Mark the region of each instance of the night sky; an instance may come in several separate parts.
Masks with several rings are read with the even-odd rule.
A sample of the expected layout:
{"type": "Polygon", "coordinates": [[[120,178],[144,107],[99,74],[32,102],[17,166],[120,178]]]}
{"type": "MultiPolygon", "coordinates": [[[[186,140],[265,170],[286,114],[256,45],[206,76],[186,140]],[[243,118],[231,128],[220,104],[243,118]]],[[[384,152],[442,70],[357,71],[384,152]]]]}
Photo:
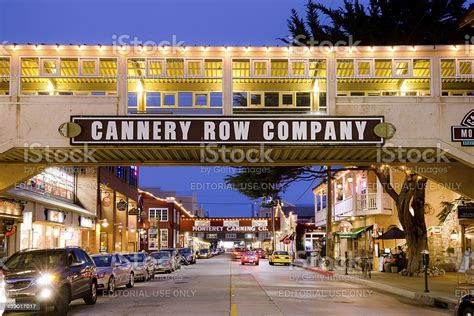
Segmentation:
{"type": "MultiPolygon", "coordinates": [[[[112,44],[114,36],[126,35],[137,38],[142,41],[173,41],[173,36],[184,45],[284,45],[278,38],[288,35],[286,19],[290,16],[291,8],[296,8],[300,13],[304,13],[304,0],[147,0],[66,0],[0,0],[0,43],[41,43],[112,44]]],[[[233,171],[229,168],[205,169],[198,167],[149,167],[140,169],[140,186],[159,186],[166,190],[175,190],[179,194],[188,195],[195,191],[198,195],[198,199],[211,216],[251,216],[252,202],[235,191],[222,189],[224,176],[233,171]]],[[[294,184],[283,197],[288,201],[299,204],[313,204],[313,195],[310,189],[315,185],[307,182],[294,184]]],[[[342,0],[327,1],[328,6],[339,6],[342,0]]]]}

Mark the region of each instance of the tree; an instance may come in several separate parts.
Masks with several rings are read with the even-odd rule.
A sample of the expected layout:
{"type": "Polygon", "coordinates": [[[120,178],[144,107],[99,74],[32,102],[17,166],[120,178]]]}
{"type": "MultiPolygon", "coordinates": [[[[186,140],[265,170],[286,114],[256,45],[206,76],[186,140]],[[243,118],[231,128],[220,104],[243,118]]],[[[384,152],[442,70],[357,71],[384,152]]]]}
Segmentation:
{"type": "Polygon", "coordinates": [[[320,2],[309,0],[306,5],[306,11],[303,19],[294,8],[291,12],[291,17],[287,20],[290,37],[280,39],[290,45],[312,45],[312,39],[319,42],[328,41],[333,44],[342,40],[346,42],[351,35],[354,41],[360,41],[361,45],[421,45],[458,44],[466,42],[466,35],[470,36],[474,35],[474,29],[467,25],[460,27],[460,23],[467,13],[466,0],[419,0],[415,1],[405,0],[370,0],[367,5],[363,5],[357,0],[344,0],[343,5],[335,9],[329,7],[320,2]],[[328,22],[322,24],[321,19],[328,22]]]}
{"type": "MultiPolygon", "coordinates": [[[[355,167],[335,169],[333,173],[342,170],[364,170],[373,171],[376,175],[383,187],[385,192],[394,200],[396,207],[399,221],[405,233],[408,250],[407,251],[407,271],[410,276],[421,268],[421,251],[428,249],[426,224],[425,221],[425,190],[427,179],[416,174],[410,171],[404,171],[405,176],[404,181],[399,192],[395,190],[391,183],[391,177],[390,168],[385,166],[376,167],[371,165],[370,167],[355,167]]],[[[252,199],[264,197],[271,197],[275,201],[294,181],[314,181],[317,179],[324,179],[327,171],[323,168],[316,170],[310,167],[274,167],[269,169],[265,175],[254,173],[250,170],[243,169],[244,171],[227,177],[226,181],[245,195],[252,199]],[[269,184],[273,184],[272,189],[262,190],[259,188],[267,188],[269,184]]]]}

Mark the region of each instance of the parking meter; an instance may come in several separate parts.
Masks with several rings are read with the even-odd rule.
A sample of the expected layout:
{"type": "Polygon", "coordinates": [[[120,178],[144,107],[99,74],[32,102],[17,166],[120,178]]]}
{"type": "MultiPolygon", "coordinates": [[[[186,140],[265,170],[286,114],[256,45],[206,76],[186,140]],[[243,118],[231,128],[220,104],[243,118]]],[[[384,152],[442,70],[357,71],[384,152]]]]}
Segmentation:
{"type": "Polygon", "coordinates": [[[425,287],[424,292],[427,293],[429,292],[428,285],[428,275],[429,257],[429,252],[428,250],[424,250],[420,253],[422,253],[422,263],[424,267],[424,279],[425,287]]]}

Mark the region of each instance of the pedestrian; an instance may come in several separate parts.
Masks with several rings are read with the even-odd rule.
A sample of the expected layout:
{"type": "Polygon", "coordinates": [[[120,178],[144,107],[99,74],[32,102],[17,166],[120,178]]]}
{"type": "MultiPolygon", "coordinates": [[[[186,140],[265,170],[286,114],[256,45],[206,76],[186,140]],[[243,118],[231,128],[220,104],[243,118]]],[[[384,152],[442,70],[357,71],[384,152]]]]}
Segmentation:
{"type": "Polygon", "coordinates": [[[405,253],[403,251],[401,246],[398,246],[397,251],[398,249],[397,253],[396,258],[397,256],[397,261],[398,271],[402,271],[404,269],[405,263],[405,253]]]}

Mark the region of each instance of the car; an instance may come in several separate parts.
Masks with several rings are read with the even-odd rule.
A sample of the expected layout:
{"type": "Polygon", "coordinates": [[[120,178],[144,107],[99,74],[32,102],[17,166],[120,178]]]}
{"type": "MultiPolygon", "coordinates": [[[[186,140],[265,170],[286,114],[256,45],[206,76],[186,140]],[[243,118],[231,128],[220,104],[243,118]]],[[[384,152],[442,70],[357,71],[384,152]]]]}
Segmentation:
{"type": "Polygon", "coordinates": [[[113,254],[99,254],[91,256],[96,266],[98,278],[98,290],[106,290],[111,295],[113,295],[117,287],[124,286],[131,289],[134,285],[134,274],[131,262],[120,254],[115,253],[113,254]]]}
{"type": "Polygon", "coordinates": [[[277,263],[290,266],[289,265],[291,264],[291,257],[288,251],[274,251],[270,257],[269,255],[269,264],[272,265],[273,265],[277,263]]]}
{"type": "Polygon", "coordinates": [[[262,248],[258,248],[254,250],[256,251],[256,252],[260,259],[261,258],[266,258],[266,254],[264,250],[262,248]]]}
{"type": "Polygon", "coordinates": [[[457,305],[455,309],[455,315],[457,316],[461,316],[474,315],[474,295],[470,294],[466,294],[460,298],[457,305]]]}
{"type": "Polygon", "coordinates": [[[247,251],[243,253],[241,259],[241,264],[244,265],[247,263],[252,263],[256,265],[259,265],[259,258],[258,254],[254,251],[247,251]]]}
{"type": "Polygon", "coordinates": [[[242,254],[245,250],[245,249],[237,247],[235,247],[234,249],[233,247],[231,254],[232,254],[232,258],[235,259],[240,259],[242,255],[242,254]]]}
{"type": "Polygon", "coordinates": [[[157,252],[154,252],[149,255],[154,259],[155,263],[155,272],[163,272],[170,273],[174,271],[174,267],[173,263],[174,259],[172,259],[170,252],[166,251],[161,251],[157,252]]]}
{"type": "Polygon", "coordinates": [[[182,258],[177,249],[175,248],[164,248],[159,251],[164,251],[169,252],[171,257],[173,260],[173,264],[174,270],[177,270],[181,268],[181,262],[182,258]]]}
{"type": "Polygon", "coordinates": [[[186,263],[184,264],[195,264],[196,262],[196,257],[192,249],[190,248],[180,248],[178,251],[185,260],[186,263]]]}
{"type": "Polygon", "coordinates": [[[141,252],[137,252],[133,253],[128,253],[123,255],[130,261],[132,265],[133,272],[136,280],[148,281],[154,277],[155,271],[155,261],[147,253],[141,252]]]}
{"type": "Polygon", "coordinates": [[[78,247],[65,247],[63,248],[22,250],[15,253],[8,258],[2,266],[5,283],[5,292],[8,302],[18,304],[36,304],[39,308],[47,310],[51,307],[55,309],[54,315],[67,315],[69,303],[74,300],[82,298],[87,305],[95,305],[97,298],[97,286],[98,282],[95,263],[86,251],[78,247]]]}
{"type": "Polygon", "coordinates": [[[212,256],[210,249],[206,248],[202,248],[204,249],[200,249],[197,255],[198,258],[203,259],[211,258],[212,256]]]}

